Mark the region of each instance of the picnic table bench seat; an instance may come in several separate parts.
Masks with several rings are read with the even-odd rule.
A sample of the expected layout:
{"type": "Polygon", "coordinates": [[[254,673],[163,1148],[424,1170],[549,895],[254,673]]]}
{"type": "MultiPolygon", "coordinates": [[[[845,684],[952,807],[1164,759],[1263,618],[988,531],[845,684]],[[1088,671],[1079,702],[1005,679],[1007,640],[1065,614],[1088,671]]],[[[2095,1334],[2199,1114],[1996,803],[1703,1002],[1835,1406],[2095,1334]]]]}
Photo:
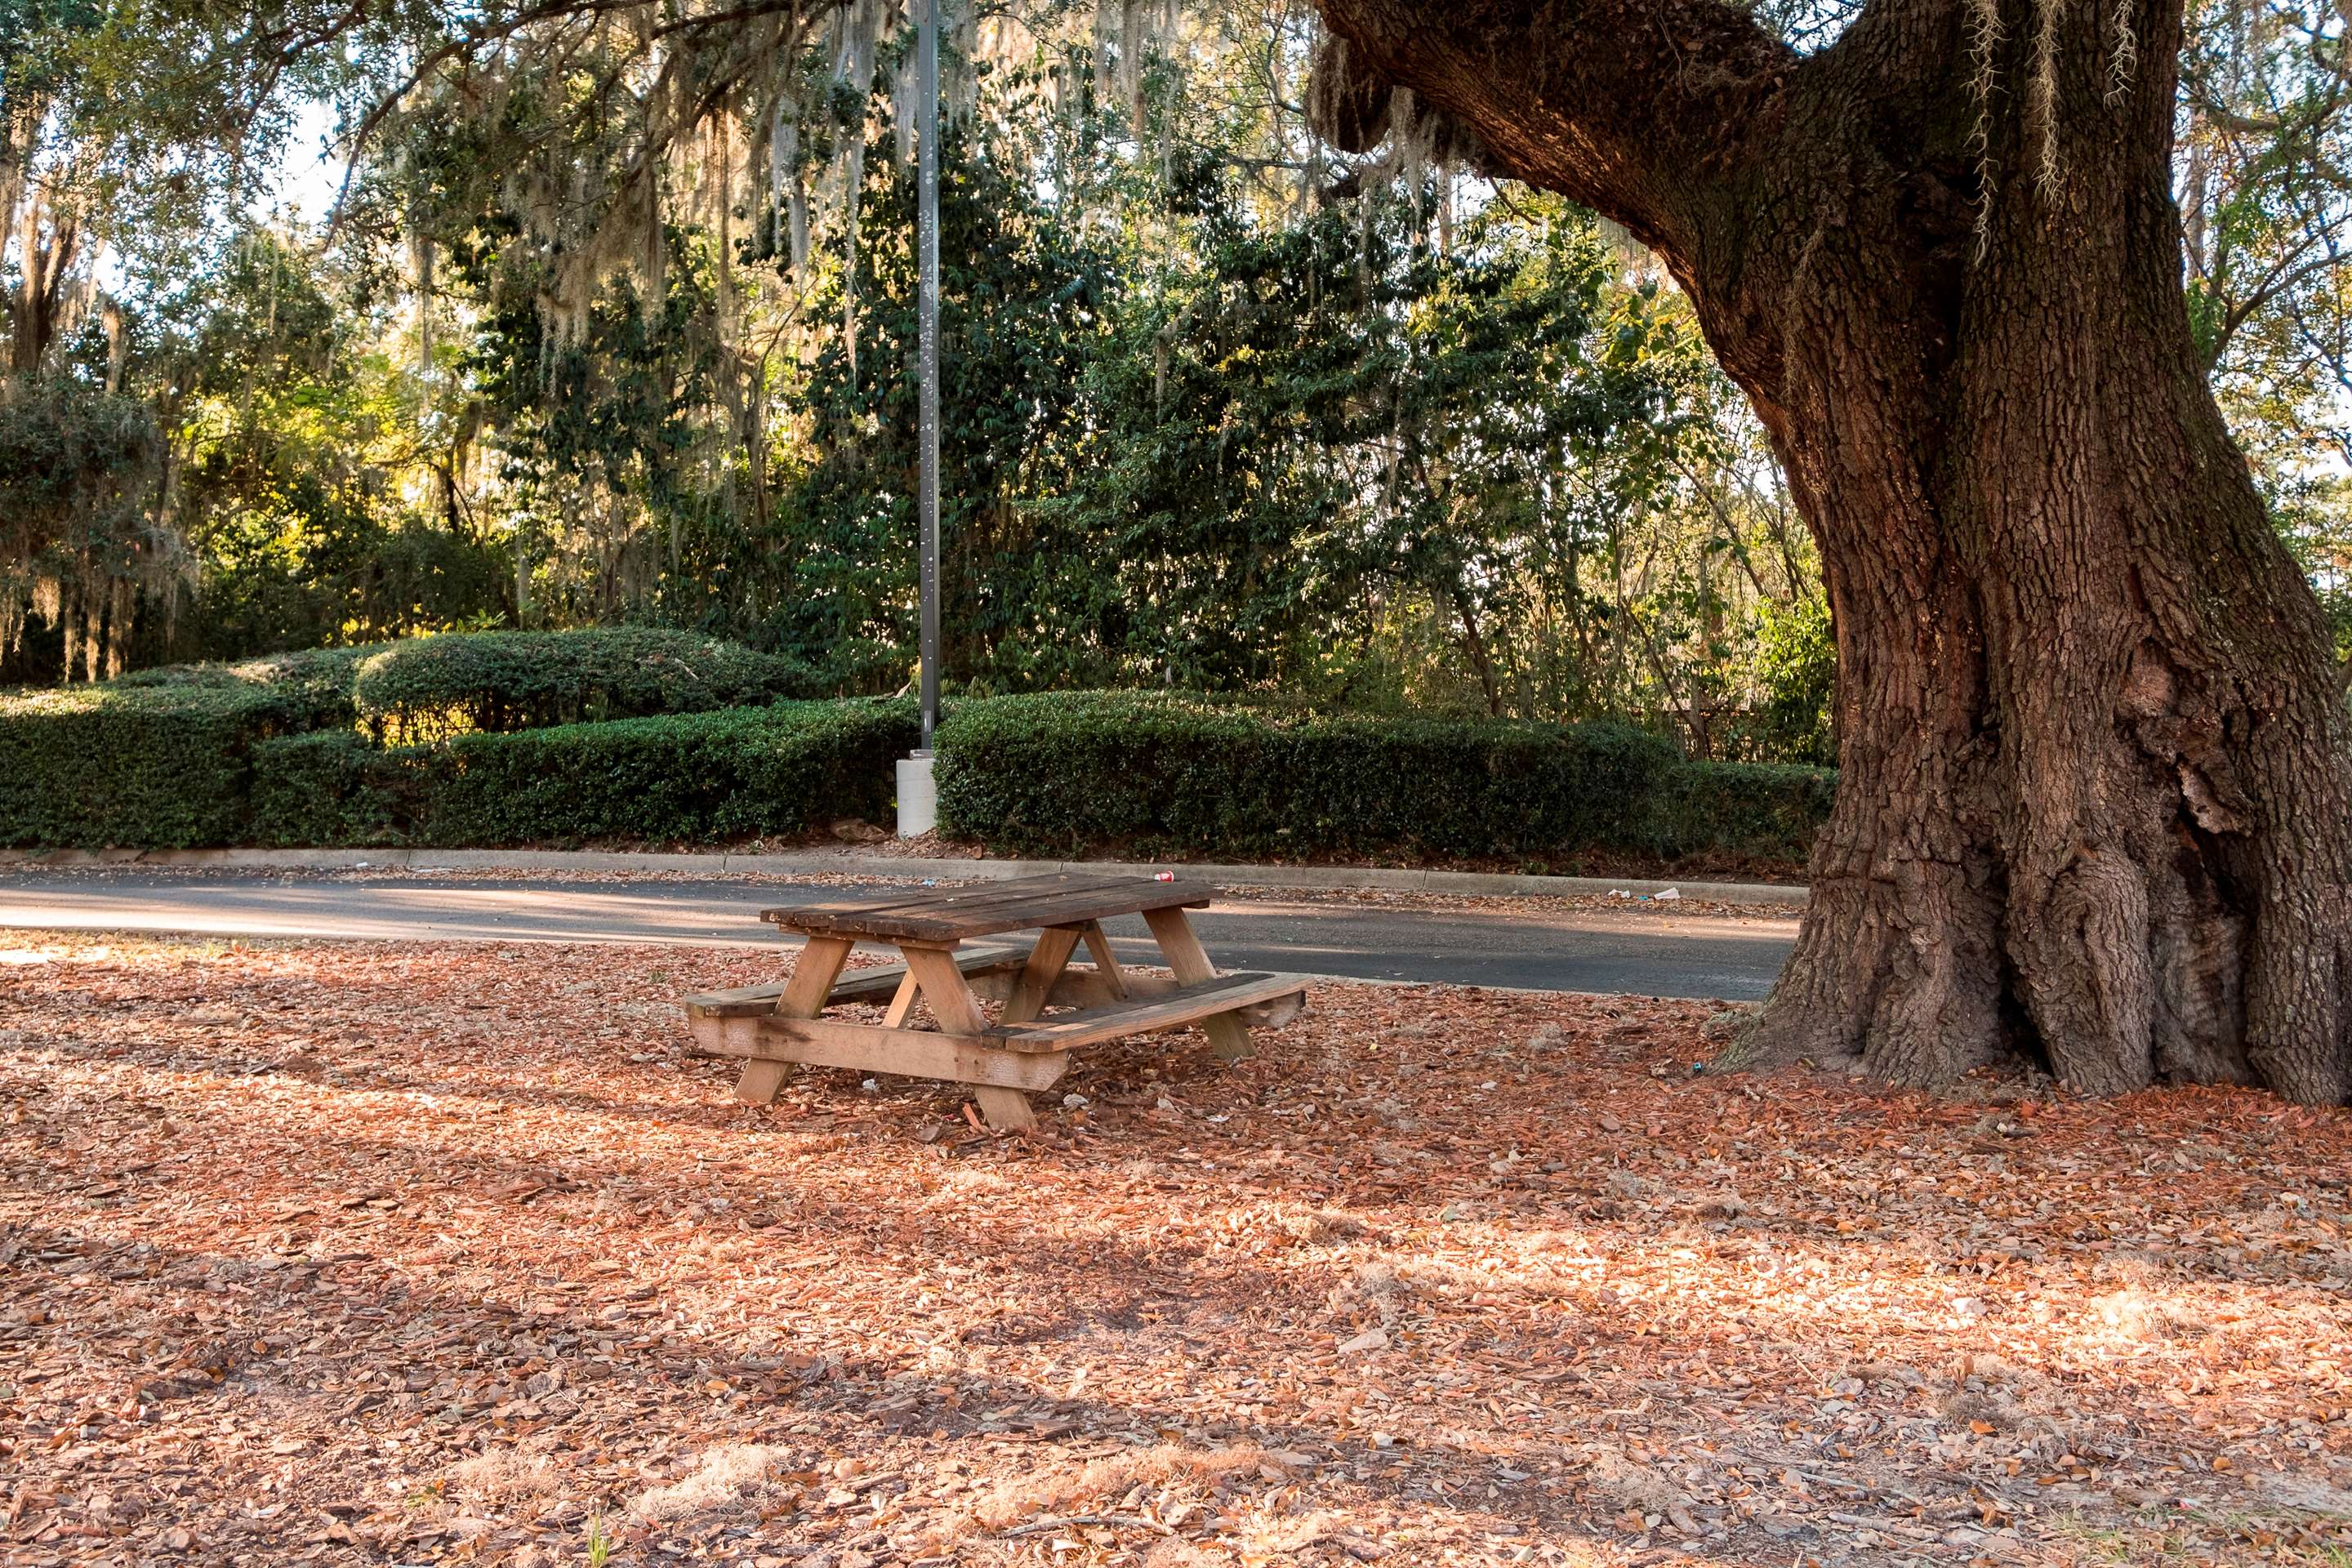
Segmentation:
{"type": "Polygon", "coordinates": [[[1304,1006],[1305,977],[1269,972],[1220,974],[1209,962],[1183,911],[1208,902],[1214,890],[1202,884],[1123,877],[1057,875],[968,888],[909,889],[763,911],[762,919],[806,936],[806,945],[792,980],[685,997],[688,1028],[703,1052],[745,1059],[738,1097],[757,1104],[771,1100],[793,1066],[830,1067],[968,1083],[992,1128],[1022,1128],[1034,1123],[1025,1093],[1051,1087],[1067,1069],[1069,1053],[1088,1045],[1199,1024],[1226,1058],[1249,1055],[1248,1026],[1284,1024],[1304,1006]],[[1141,913],[1174,976],[1130,973],[1120,967],[1100,926],[1103,919],[1141,913]],[[848,953],[858,941],[892,943],[904,954],[898,963],[845,971],[848,953]],[[835,1005],[887,1001],[880,1024],[823,1016],[835,1005]],[[997,942],[966,946],[967,938],[1038,929],[1034,945],[997,942]],[[917,998],[928,998],[938,1028],[908,1026],[917,998]],[[1083,942],[1096,963],[1074,969],[1067,961],[1083,942]],[[979,1009],[983,1000],[1003,1004],[993,1024],[979,1009]]]}
{"type": "MultiPolygon", "coordinates": [[[[763,1016],[773,1013],[789,983],[781,982],[695,994],[684,999],[691,1019],[763,1016]]],[[[903,962],[845,971],[834,984],[826,999],[828,1005],[888,996],[897,991],[908,973],[908,964],[903,962]]],[[[1018,968],[1025,959],[1028,949],[1009,943],[961,949],[954,956],[958,967],[969,978],[983,978],[1018,968]]],[[[978,984],[974,991],[986,994],[978,984]]]]}

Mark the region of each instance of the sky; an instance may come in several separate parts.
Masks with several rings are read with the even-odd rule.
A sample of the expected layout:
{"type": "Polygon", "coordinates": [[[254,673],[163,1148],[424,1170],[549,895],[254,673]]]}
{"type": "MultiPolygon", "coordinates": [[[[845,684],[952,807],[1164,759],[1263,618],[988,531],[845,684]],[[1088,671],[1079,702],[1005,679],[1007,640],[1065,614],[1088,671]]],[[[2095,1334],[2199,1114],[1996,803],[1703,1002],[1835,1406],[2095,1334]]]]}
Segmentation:
{"type": "Polygon", "coordinates": [[[344,161],[328,149],[337,127],[337,117],[331,104],[313,100],[299,106],[267,198],[257,196],[256,208],[264,213],[273,208],[311,223],[322,221],[332,207],[343,179],[344,161]]]}

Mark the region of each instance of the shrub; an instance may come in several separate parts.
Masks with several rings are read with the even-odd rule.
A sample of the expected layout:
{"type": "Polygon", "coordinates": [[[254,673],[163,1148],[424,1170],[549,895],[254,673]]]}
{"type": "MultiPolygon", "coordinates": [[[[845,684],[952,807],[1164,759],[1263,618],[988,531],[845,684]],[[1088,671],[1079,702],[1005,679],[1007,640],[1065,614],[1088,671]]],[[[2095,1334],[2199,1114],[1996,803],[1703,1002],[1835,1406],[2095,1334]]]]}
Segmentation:
{"type": "Polygon", "coordinates": [[[961,705],[939,735],[940,808],[944,829],[1015,852],[1068,852],[1117,846],[1145,853],[1297,856],[1382,853],[1551,860],[1596,851],[1675,856],[1689,829],[1661,811],[1686,767],[1668,741],[1618,724],[1564,726],[1473,719],[1340,716],[1232,707],[1179,694],[1091,693],[1001,698],[961,705]]]}
{"type": "Polygon", "coordinates": [[[360,715],[387,739],[434,741],[467,731],[503,732],[625,718],[715,710],[808,694],[814,683],[806,669],[794,660],[684,631],[622,627],[551,632],[496,632],[442,636],[397,643],[374,653],[359,665],[354,692],[360,715]]]}
{"type": "Polygon", "coordinates": [[[346,728],[291,735],[265,742],[254,749],[247,837],[258,843],[289,847],[375,846],[408,842],[407,824],[415,818],[418,770],[404,765],[399,753],[380,748],[346,728]]]}
{"type": "Polygon", "coordinates": [[[253,796],[254,836],[262,842],[303,845],[405,843],[443,847],[491,846],[607,839],[682,842],[801,833],[838,816],[884,816],[892,795],[892,763],[914,742],[918,727],[911,709],[902,702],[798,703],[457,737],[446,744],[378,748],[350,733],[298,736],[270,742],[256,749],[253,796]]]}
{"type": "Polygon", "coordinates": [[[292,727],[292,707],[279,695],[243,685],[89,686],[23,692],[0,698],[0,843],[39,846],[183,847],[234,842],[242,834],[250,746],[292,727]]]}
{"type": "MultiPolygon", "coordinates": [[[[383,747],[347,727],[310,728],[335,710],[339,679],[381,650],[338,650],[242,665],[184,667],[113,683],[0,697],[0,844],[178,847],[217,844],[492,846],[611,840],[701,842],[803,833],[838,816],[885,817],[894,762],[917,739],[916,715],[906,701],[799,702],[458,736],[442,744],[383,747]]],[[[1087,693],[990,699],[957,704],[939,734],[941,816],[945,829],[1013,852],[1130,851],[1237,858],[1387,855],[1507,859],[1552,867],[1622,856],[1786,866],[1802,859],[1832,800],[1836,776],[1821,769],[1684,762],[1667,741],[1615,724],[1568,727],[1459,719],[1377,718],[1224,705],[1177,693],[1087,693]]]]}
{"type": "Polygon", "coordinates": [[[1572,865],[1590,856],[1801,864],[1834,792],[1835,774],[1823,770],[1686,763],[1664,738],[1611,722],[1567,726],[1476,719],[1339,715],[1222,703],[1181,693],[1077,693],[992,699],[961,704],[939,733],[942,830],[1013,853],[1129,852],[1244,858],[1396,854],[1572,865]]]}
{"type": "Polygon", "coordinates": [[[1649,851],[1665,858],[1703,858],[1718,861],[1753,861],[1801,866],[1808,859],[1815,836],[1829,816],[1838,781],[1835,770],[1795,765],[1695,762],[1683,763],[1653,802],[1649,813],[1655,847],[1649,851]]]}
{"type": "Polygon", "coordinates": [[[349,727],[357,717],[353,691],[358,665],[383,651],[390,645],[371,644],[299,650],[232,662],[166,666],[124,674],[107,684],[113,689],[201,689],[243,690],[271,699],[281,707],[289,728],[303,730],[349,727]]]}

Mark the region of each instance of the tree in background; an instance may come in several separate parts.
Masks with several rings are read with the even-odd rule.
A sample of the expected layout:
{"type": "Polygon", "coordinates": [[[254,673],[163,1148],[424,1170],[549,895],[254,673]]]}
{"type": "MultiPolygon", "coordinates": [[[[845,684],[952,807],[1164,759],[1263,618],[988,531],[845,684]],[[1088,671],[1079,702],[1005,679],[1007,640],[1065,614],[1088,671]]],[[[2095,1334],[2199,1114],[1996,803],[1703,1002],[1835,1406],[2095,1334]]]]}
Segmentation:
{"type": "Polygon", "coordinates": [[[131,6],[97,0],[0,0],[0,290],[6,294],[7,348],[0,378],[0,468],[38,492],[0,524],[0,670],[43,679],[88,679],[182,651],[204,632],[192,599],[202,580],[177,489],[178,449],[168,423],[180,391],[158,313],[190,278],[221,263],[247,226],[236,215],[257,171],[274,163],[294,102],[334,89],[364,51],[325,49],[324,17],[273,1],[233,10],[181,3],[131,6]]]}
{"type": "MultiPolygon", "coordinates": [[[[60,82],[44,133],[91,168],[146,169],[131,183],[83,180],[77,209],[113,237],[119,295],[41,359],[48,380],[119,383],[152,410],[163,439],[147,521],[192,556],[137,638],[106,658],[234,654],[461,626],[646,620],[710,629],[804,655],[849,689],[894,689],[911,663],[909,212],[902,106],[905,17],[882,5],[741,18],[698,8],[656,26],[591,7],[349,12],[289,2],[237,20],[192,10],[26,15],[60,82]],[[357,163],[329,233],[254,215],[250,200],[302,97],[339,104],[357,163]]],[[[1799,557],[1761,545],[1756,489],[1717,457],[1754,444],[1658,277],[1558,204],[1503,203],[1452,177],[1334,157],[1299,111],[1314,26],[1303,8],[1242,5],[1161,14],[1043,12],[951,26],[950,569],[951,679],[988,689],[1125,680],[1279,687],[1349,703],[1456,706],[1556,717],[1626,712],[1679,729],[1706,754],[1767,754],[1775,744],[1744,659],[1767,600],[1816,592],[1799,557]],[[1361,357],[1327,387],[1305,333],[1361,357]],[[1303,294],[1278,276],[1302,261],[1317,281],[1303,294]]],[[[35,641],[0,670],[53,677],[60,633],[34,613],[35,641]]]]}
{"type": "Polygon", "coordinates": [[[57,678],[94,679],[123,670],[134,644],[136,614],[142,592],[172,594],[187,562],[174,537],[151,524],[152,504],[162,468],[159,435],[149,409],[133,399],[64,383],[31,382],[0,385],[0,651],[15,652],[25,647],[28,619],[39,622],[36,650],[57,678]]]}
{"type": "Polygon", "coordinates": [[[2352,602],[2344,571],[2352,559],[2346,471],[2352,464],[2352,431],[2344,416],[2352,390],[2352,298],[2344,266],[2352,232],[2351,89],[2339,16],[2330,8],[2206,0],[2191,9],[2182,67],[2179,150],[2176,155],[2192,333],[2219,401],[2279,530],[2321,593],[2340,655],[2352,654],[2352,602]]]}
{"type": "Polygon", "coordinates": [[[466,410],[436,405],[445,384],[371,331],[378,323],[349,303],[352,282],[306,245],[268,228],[252,227],[142,321],[138,368],[163,384],[158,410],[171,437],[169,510],[202,565],[197,650],[217,657],[336,641],[361,642],[498,620],[507,577],[504,548],[492,521],[471,507],[459,475],[470,463],[466,410]]]}
{"type": "MultiPolygon", "coordinates": [[[[1672,295],[1557,202],[1483,206],[1432,168],[1398,188],[1319,150],[1297,111],[1311,37],[1303,12],[1177,17],[1161,53],[1047,18],[1024,51],[975,34],[946,184],[949,659],[951,678],[1006,689],[1109,680],[1300,687],[1350,700],[1454,704],[1557,717],[1633,710],[1683,728],[1702,750],[1752,755],[1772,742],[1741,715],[1765,700],[1738,668],[1765,600],[1816,591],[1767,484],[1730,462],[1756,445],[1672,295]]],[[[904,36],[845,12],[770,97],[715,98],[702,135],[673,135],[666,173],[643,188],[662,222],[593,241],[614,258],[606,289],[575,309],[563,249],[526,206],[545,178],[486,177],[562,150],[597,149],[583,190],[627,185],[608,143],[516,65],[494,93],[463,72],[359,187],[353,227],[431,263],[432,310],[444,340],[474,331],[467,374],[483,395],[481,507],[502,510],[519,568],[517,612],[543,619],[653,616],[792,649],[857,690],[897,687],[911,661],[911,227],[896,66],[904,36]]],[[[627,58],[639,40],[619,28],[580,47],[627,58]]]]}

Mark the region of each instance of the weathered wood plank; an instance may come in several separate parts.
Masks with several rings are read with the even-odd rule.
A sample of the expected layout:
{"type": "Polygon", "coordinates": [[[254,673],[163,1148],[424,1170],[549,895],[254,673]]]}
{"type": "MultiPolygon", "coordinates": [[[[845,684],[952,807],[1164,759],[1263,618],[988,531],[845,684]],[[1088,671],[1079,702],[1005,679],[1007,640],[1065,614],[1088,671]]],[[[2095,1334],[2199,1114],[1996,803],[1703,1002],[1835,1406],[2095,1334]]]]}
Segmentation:
{"type": "Polygon", "coordinates": [[[779,912],[788,915],[795,913],[860,915],[890,912],[922,913],[982,908],[994,902],[1036,896],[1040,892],[1073,892],[1108,888],[1145,880],[1131,875],[1106,873],[1058,873],[1008,879],[998,879],[951,887],[898,887],[847,893],[840,897],[804,903],[779,912]]]}
{"type": "Polygon", "coordinates": [[[789,984],[709,993],[686,998],[689,1024],[702,1048],[745,1061],[737,1093],[756,1103],[771,1099],[793,1065],[826,1066],[970,1084],[989,1126],[1010,1131],[1035,1124],[1026,1094],[1060,1079],[1074,1047],[1200,1023],[1222,1057],[1248,1055],[1247,1021],[1283,1023],[1304,1006],[1306,979],[1290,973],[1218,975],[1182,912],[1213,897],[1207,885],[1113,876],[1063,875],[970,889],[888,893],[762,913],[770,922],[807,932],[810,940],[789,984]],[[1124,973],[1102,928],[1101,920],[1128,912],[1143,914],[1177,978],[1124,973]],[[849,952],[857,939],[897,942],[906,962],[842,975],[849,952]],[[831,1003],[885,998],[889,1000],[881,1026],[818,1017],[831,1003]],[[964,949],[963,938],[1030,929],[1043,933],[1027,953],[1006,943],[964,949]],[[938,1031],[904,1027],[919,997],[929,1001],[938,1031]],[[989,1026],[975,991],[1005,1003],[999,1024],[989,1026]],[[1097,963],[1092,970],[1071,970],[1067,963],[1082,941],[1097,963]]]}
{"type": "Polygon", "coordinates": [[[839,934],[878,940],[909,939],[948,941],[1029,928],[1082,924],[1122,914],[1206,904],[1215,893],[1207,884],[1180,881],[1162,883],[1142,878],[1061,876],[1019,879],[982,888],[937,889],[919,900],[894,893],[877,899],[850,899],[762,911],[762,919],[784,928],[816,934],[839,934]]]}
{"type": "MultiPolygon", "coordinates": [[[[1148,926],[1176,977],[1187,986],[1206,983],[1217,974],[1181,908],[1164,908],[1142,911],[1148,926]]],[[[1246,1025],[1237,1016],[1221,1016],[1206,1019],[1202,1025],[1215,1055],[1227,1061],[1244,1060],[1254,1055],[1246,1025]]]]}
{"type": "MultiPolygon", "coordinates": [[[[789,1018],[812,1018],[820,1013],[855,944],[848,938],[810,938],[796,961],[794,972],[776,1005],[775,1016],[789,1018]]],[[[737,1084],[737,1098],[746,1104],[763,1105],[772,1102],[789,1072],[787,1064],[767,1060],[748,1061],[737,1084]]]]}
{"type": "Polygon", "coordinates": [[[1068,928],[1049,928],[1044,931],[1019,974],[1000,1015],[1000,1023],[1008,1025],[1034,1019],[1045,1009],[1051,992],[1062,975],[1080,933],[1068,928]]]}
{"type": "Polygon", "coordinates": [[[1197,984],[1186,984],[1153,996],[1135,998],[1024,1023],[999,1025],[988,1034],[1014,1050],[1063,1050],[1117,1038],[1233,1016],[1239,1009],[1304,994],[1307,980],[1295,974],[1254,973],[1217,977],[1197,984]]]}
{"type": "MultiPolygon", "coordinates": [[[[761,1016],[773,1012],[790,982],[777,982],[694,994],[682,999],[689,1014],[713,1016],[761,1016]]],[[[827,1005],[894,994],[908,970],[902,961],[885,965],[845,971],[835,982],[827,998],[827,1005]]],[[[1027,950],[1017,944],[992,943],[958,950],[954,960],[966,973],[978,973],[1000,967],[1016,970],[1025,958],[1027,950]]]]}
{"type": "Polygon", "coordinates": [[[723,1017],[761,1016],[773,1012],[789,982],[776,982],[757,985],[728,989],[689,995],[682,1000],[690,1018],[698,1016],[723,1017]]]}
{"type": "MultiPolygon", "coordinates": [[[[835,984],[827,1005],[893,995],[900,980],[909,972],[904,961],[893,963],[846,972],[835,984]]],[[[1026,958],[1026,949],[1016,943],[992,943],[959,949],[952,956],[957,967],[968,975],[997,968],[1016,969],[1026,958]]]]}
{"type": "Polygon", "coordinates": [[[973,1096],[988,1126],[994,1131],[1017,1132],[1033,1129],[1037,1123],[1037,1118],[1025,1095],[1016,1090],[982,1085],[974,1089],[973,1096]]]}
{"type": "Polygon", "coordinates": [[[1122,998],[1128,994],[1128,987],[1118,962],[1099,920],[1087,921],[1083,930],[1084,940],[1107,989],[1113,998],[1122,998]]]}
{"type": "Polygon", "coordinates": [[[950,953],[938,950],[912,948],[906,950],[908,965],[930,1005],[931,1012],[945,1033],[975,1036],[982,1035],[988,1026],[968,983],[950,953]]]}
{"type": "MultiPolygon", "coordinates": [[[[1097,1005],[1121,999],[1110,991],[1096,968],[1070,967],[1065,969],[1046,999],[1047,1007],[1078,1007],[1097,1005]]],[[[974,995],[984,1002],[1003,1003],[1010,998],[1019,978],[1018,970],[1000,969],[975,973],[968,977],[974,995]]],[[[1124,984],[1139,988],[1134,994],[1153,994],[1175,988],[1178,983],[1168,976],[1125,974],[1124,984]]]]}
{"type": "MultiPolygon", "coordinates": [[[[1046,1007],[1097,1007],[1128,998],[1159,996],[1178,988],[1182,983],[1168,975],[1126,971],[1121,972],[1118,991],[1113,992],[1099,968],[1066,967],[1047,997],[1046,1007]]],[[[985,1003],[1004,1003],[1010,998],[1019,980],[1020,969],[1009,963],[966,970],[968,984],[976,999],[985,1003]]],[[[1262,1009],[1256,1005],[1240,1010],[1244,1019],[1253,1025],[1286,1022],[1297,1010],[1280,1016],[1262,1016],[1262,1012],[1279,1009],[1274,1003],[1262,1009]]],[[[904,965],[893,965],[887,973],[902,973],[904,965]]]]}
{"type": "Polygon", "coordinates": [[[697,1040],[709,1054],[746,1059],[752,1066],[797,1064],[1000,1087],[1015,1090],[1042,1089],[1057,1081],[1066,1070],[1066,1058],[1061,1052],[1010,1050],[986,1037],[876,1026],[832,1020],[708,1016],[694,1021],[697,1040]]]}
{"type": "Polygon", "coordinates": [[[883,1027],[897,1028],[904,1026],[919,996],[919,984],[910,972],[903,974],[882,1019],[883,1027]]]}
{"type": "Polygon", "coordinates": [[[974,908],[1004,895],[1006,889],[1019,890],[1039,879],[1023,879],[964,888],[897,889],[856,893],[800,905],[761,910],[762,921],[796,929],[830,929],[832,922],[881,920],[898,915],[925,916],[953,910],[974,908]]]}
{"type": "MultiPolygon", "coordinates": [[[[911,972],[923,990],[942,1029],[950,1034],[977,1037],[986,1030],[985,1019],[962,973],[945,952],[911,947],[905,949],[911,972]]],[[[1000,1131],[1021,1131],[1034,1126],[1036,1119],[1020,1086],[995,1080],[976,1089],[973,1096],[990,1127],[1000,1131]]],[[[998,1071],[1000,1059],[1023,1053],[976,1046],[986,1057],[974,1058],[973,1065],[998,1071]]],[[[1065,945],[1054,967],[1055,974],[1068,953],[1065,945]]],[[[1024,965],[1023,980],[1030,979],[1029,967],[1024,965]]],[[[1052,1077],[1059,1078],[1061,1067],[1055,1067],[1052,1077]]],[[[1055,1057],[1057,1064],[1067,1058],[1055,1057]]]]}

